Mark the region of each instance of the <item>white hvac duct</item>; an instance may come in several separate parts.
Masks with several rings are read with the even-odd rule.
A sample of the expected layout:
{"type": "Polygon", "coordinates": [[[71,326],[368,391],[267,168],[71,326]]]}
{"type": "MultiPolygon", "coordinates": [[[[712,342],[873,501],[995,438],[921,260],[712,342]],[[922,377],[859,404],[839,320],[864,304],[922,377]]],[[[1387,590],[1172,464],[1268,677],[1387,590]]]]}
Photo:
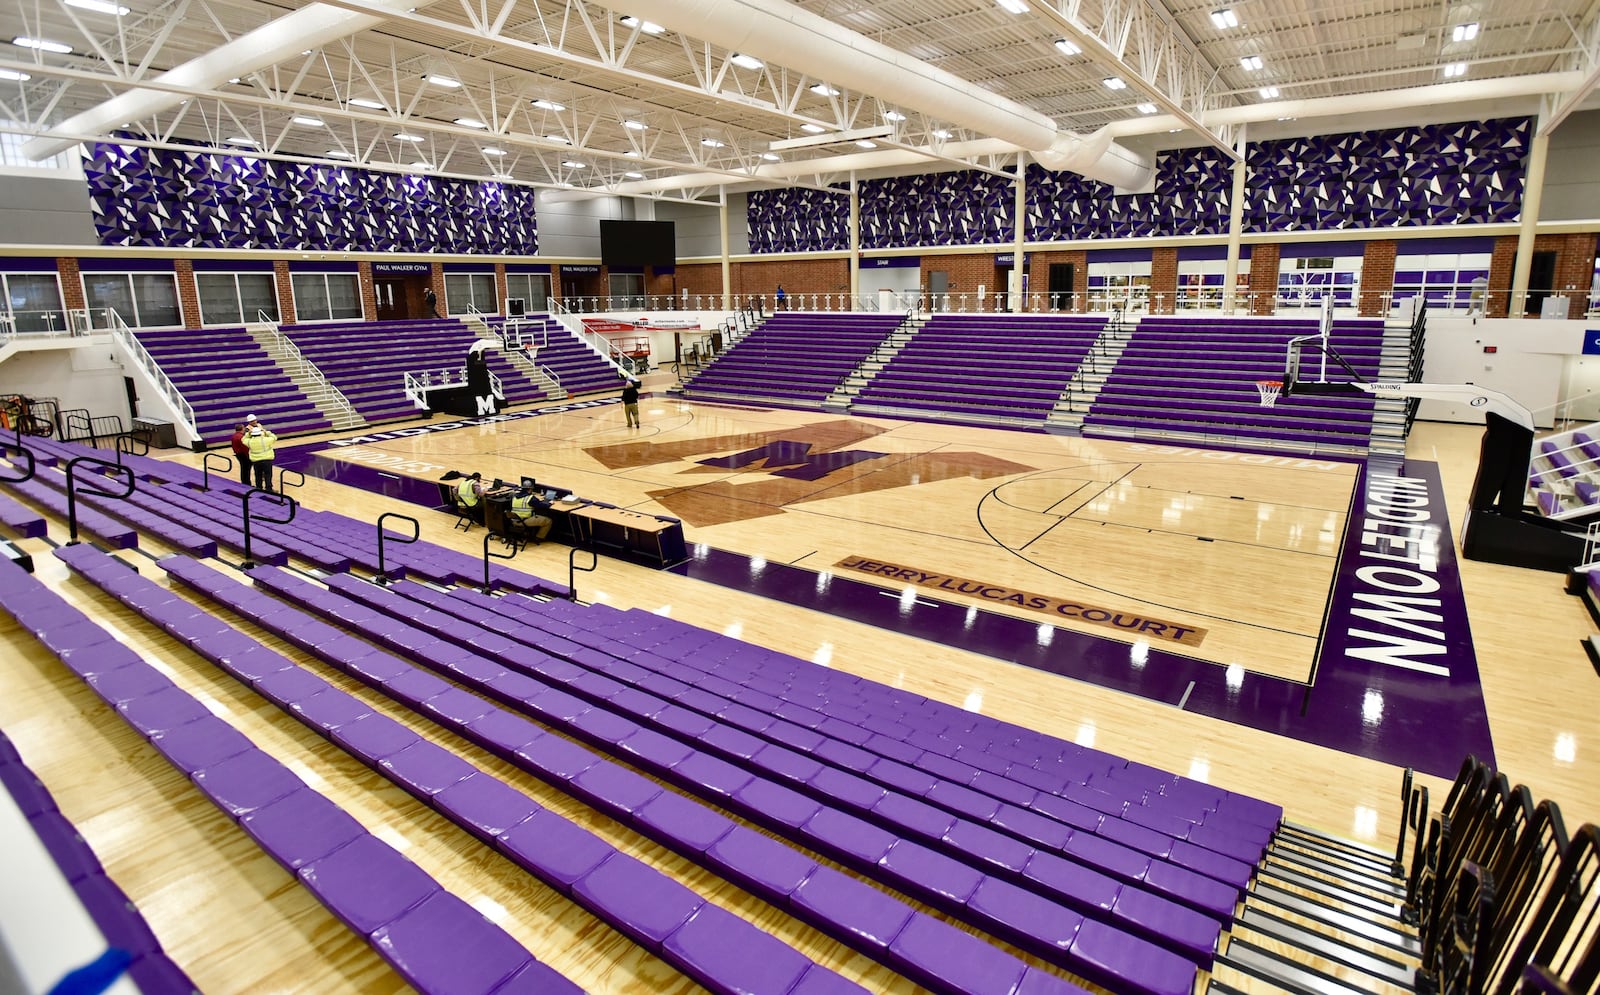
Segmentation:
{"type": "MultiPolygon", "coordinates": [[[[1027,150],[1054,169],[1069,170],[1124,188],[1144,186],[1154,167],[1148,158],[1118,147],[1113,154],[1109,134],[1089,140],[1062,130],[1048,117],[783,0],[601,0],[611,9],[729,49],[800,71],[821,81],[875,95],[888,103],[998,139],[1017,149],[1027,150]]],[[[905,162],[923,161],[918,157],[908,157],[905,162]]]]}
{"type": "MultiPolygon", "coordinates": [[[[231,80],[383,23],[384,17],[352,12],[314,3],[276,19],[191,60],[153,77],[155,82],[203,90],[218,88],[231,80]]],[[[56,128],[66,134],[103,134],[180,104],[186,97],[180,93],[131,89],[60,123],[56,128]]],[[[75,139],[40,137],[24,142],[21,153],[36,162],[79,144],[75,139]]],[[[437,0],[379,0],[371,5],[378,9],[396,13],[427,6],[437,0]]]]}

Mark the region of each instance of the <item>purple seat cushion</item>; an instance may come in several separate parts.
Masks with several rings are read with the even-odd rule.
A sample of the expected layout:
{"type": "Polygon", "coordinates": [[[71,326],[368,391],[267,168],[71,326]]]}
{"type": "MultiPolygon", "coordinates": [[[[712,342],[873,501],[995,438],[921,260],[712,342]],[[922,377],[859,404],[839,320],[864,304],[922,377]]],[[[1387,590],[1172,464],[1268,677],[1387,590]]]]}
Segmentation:
{"type": "Polygon", "coordinates": [[[334,803],[315,791],[303,789],[244,815],[240,823],[274,858],[291,870],[296,870],[365,835],[364,827],[334,803]]]}
{"type": "Polygon", "coordinates": [[[367,935],[440,891],[438,883],[384,842],[364,834],[345,846],[300,868],[299,874],[303,882],[335,915],[360,934],[367,935]]]}
{"type": "Polygon", "coordinates": [[[573,897],[609,923],[654,950],[705,904],[705,900],[678,882],[632,857],[619,852],[612,855],[573,884],[573,897]]]}
{"type": "MultiPolygon", "coordinates": [[[[583,995],[584,989],[540,961],[531,960],[526,965],[496,987],[491,995],[583,995]]],[[[1027,995],[1036,995],[1031,992],[1027,995]]],[[[1046,995],[1042,992],[1037,995],[1046,995]]]]}
{"type": "Polygon", "coordinates": [[[1072,947],[1074,971],[1087,979],[1114,990],[1147,995],[1190,995],[1195,983],[1197,968],[1187,960],[1154,944],[1092,920],[1085,920],[1079,930],[1072,947]]]}
{"type": "Polygon", "coordinates": [[[670,791],[662,791],[634,811],[634,818],[647,834],[666,843],[679,852],[687,850],[697,853],[704,851],[732,829],[734,823],[725,816],[697,802],[670,791]]]}
{"type": "Polygon", "coordinates": [[[283,798],[296,791],[308,790],[303,781],[274,758],[259,750],[251,750],[194,772],[193,780],[217,805],[237,818],[249,812],[283,798]]]}
{"type": "Polygon", "coordinates": [[[706,856],[709,862],[727,876],[753,892],[768,897],[789,895],[819,866],[815,860],[764,834],[736,824],[732,830],[707,849],[706,856]]]}
{"type": "Polygon", "coordinates": [[[734,991],[760,995],[782,995],[791,991],[813,963],[777,938],[718,906],[707,904],[665,941],[663,954],[687,973],[715,991],[734,991]]]}
{"type": "Polygon", "coordinates": [[[406,748],[380,760],[380,769],[407,790],[426,799],[478,773],[475,766],[443,747],[429,741],[420,739],[406,748]]]}
{"type": "Polygon", "coordinates": [[[540,810],[529,818],[513,826],[500,836],[498,846],[513,860],[547,883],[564,891],[570,891],[571,885],[616,851],[613,847],[591,832],[548,810],[540,810]]]}
{"type": "Polygon", "coordinates": [[[891,951],[905,974],[925,985],[943,990],[978,995],[1010,995],[1021,980],[1025,969],[1023,962],[978,938],[931,916],[917,916],[911,920],[896,939],[891,951]]]}
{"type": "Polygon", "coordinates": [[[490,992],[532,961],[531,955],[501,928],[490,922],[463,900],[440,890],[395,920],[377,929],[371,936],[376,947],[396,968],[398,972],[419,990],[436,995],[479,995],[490,992]]]}
{"type": "Polygon", "coordinates": [[[177,767],[187,774],[256,748],[250,740],[222,719],[213,716],[163,731],[151,737],[152,744],[177,767]]]}
{"type": "Polygon", "coordinates": [[[458,824],[485,838],[497,838],[510,828],[539,812],[542,808],[518,790],[493,777],[478,773],[452,784],[433,797],[433,805],[458,824]]]}
{"type": "Polygon", "coordinates": [[[887,950],[914,913],[906,904],[855,878],[827,867],[820,867],[791,894],[791,901],[802,916],[832,935],[851,938],[845,942],[858,949],[865,947],[887,950]]]}

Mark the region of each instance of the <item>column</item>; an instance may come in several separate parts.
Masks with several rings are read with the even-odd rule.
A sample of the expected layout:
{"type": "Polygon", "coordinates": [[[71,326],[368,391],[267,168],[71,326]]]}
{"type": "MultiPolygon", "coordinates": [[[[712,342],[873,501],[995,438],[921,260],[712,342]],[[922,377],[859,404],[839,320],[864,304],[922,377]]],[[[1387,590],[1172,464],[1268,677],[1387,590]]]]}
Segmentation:
{"type": "Polygon", "coordinates": [[[1276,242],[1252,245],[1250,278],[1249,283],[1251,298],[1249,311],[1250,315],[1269,316],[1275,312],[1280,254],[1280,247],[1276,242]]]}
{"type": "Polygon", "coordinates": [[[849,290],[851,301],[847,310],[855,310],[858,306],[860,291],[860,210],[858,181],[853,170],[850,176],[849,191],[849,290]]]}
{"type": "Polygon", "coordinates": [[[1540,212],[1549,136],[1536,126],[1530,146],[1515,260],[1510,293],[1510,317],[1521,317],[1525,314],[1529,277],[1534,250],[1535,232],[1540,212]]]}
{"type": "Polygon", "coordinates": [[[1149,314],[1172,315],[1176,310],[1176,303],[1178,288],[1178,249],[1171,247],[1154,248],[1152,254],[1149,314]]]}
{"type": "Polygon", "coordinates": [[[1360,281],[1360,294],[1358,302],[1358,314],[1362,317],[1384,317],[1388,311],[1387,305],[1392,295],[1397,247],[1395,240],[1371,240],[1365,243],[1360,281]]]}
{"type": "Polygon", "coordinates": [[[280,324],[293,324],[297,321],[292,288],[292,277],[289,264],[286,260],[275,260],[273,264],[275,281],[276,295],[278,303],[280,324]]]}
{"type": "Polygon", "coordinates": [[[727,311],[732,309],[731,267],[729,249],[729,214],[726,189],[722,188],[719,193],[720,254],[722,297],[722,308],[727,311]]]}
{"type": "Polygon", "coordinates": [[[1232,312],[1236,305],[1236,288],[1241,246],[1242,219],[1245,199],[1247,173],[1246,169],[1247,125],[1241,124],[1238,129],[1238,136],[1236,150],[1239,157],[1232,165],[1232,182],[1226,259],[1222,303],[1224,313],[1232,312]]]}
{"type": "Polygon", "coordinates": [[[1016,314],[1025,310],[1026,304],[1022,296],[1024,287],[1026,230],[1027,226],[1026,205],[1026,177],[1027,151],[1018,151],[1014,187],[1014,232],[1013,265],[1011,272],[1012,287],[1007,288],[1011,298],[1011,310],[1016,314]]]}

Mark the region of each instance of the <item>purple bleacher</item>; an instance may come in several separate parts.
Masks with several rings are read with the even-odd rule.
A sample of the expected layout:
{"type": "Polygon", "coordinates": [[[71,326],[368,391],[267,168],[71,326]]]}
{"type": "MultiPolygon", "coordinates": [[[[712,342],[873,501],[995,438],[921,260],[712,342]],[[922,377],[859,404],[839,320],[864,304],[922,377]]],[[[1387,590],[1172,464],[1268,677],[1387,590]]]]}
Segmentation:
{"type": "Polygon", "coordinates": [[[1004,416],[1043,424],[1105,324],[1103,318],[1051,315],[965,315],[939,314],[928,320],[852,400],[852,406],[869,406],[874,414],[886,409],[985,417],[1004,416]]]}
{"type": "MultiPolygon", "coordinates": [[[[605,707],[592,697],[588,709],[569,695],[536,685],[522,703],[542,720],[626,757],[653,773],[676,781],[672,768],[696,751],[665,736],[643,735],[652,745],[635,745],[644,733],[634,717],[605,707]]],[[[1149,941],[1163,944],[1193,962],[1207,960],[1214,948],[1220,923],[1167,899],[1142,893],[1137,886],[1107,882],[1109,897],[1101,913],[1149,941]],[[1159,930],[1146,928],[1145,906],[1162,908],[1159,930]]],[[[853,816],[813,801],[795,810],[791,822],[810,846],[869,874],[895,837],[853,816]]],[[[593,804],[622,815],[656,797],[660,791],[651,781],[591,766],[575,774],[564,772],[552,775],[593,804]]],[[[257,571],[255,581],[320,611],[330,610],[329,593],[275,571],[257,571]]],[[[329,580],[342,593],[365,587],[375,603],[389,602],[395,617],[425,616],[399,595],[347,577],[329,580]]],[[[772,823],[776,801],[773,793],[787,791],[769,782],[760,798],[751,797],[748,784],[731,806],[751,818],[772,823]]],[[[975,828],[963,842],[936,839],[931,842],[982,861],[982,852],[994,853],[998,839],[987,840],[975,828]]],[[[1218,888],[1223,893],[1211,914],[1223,918],[1231,915],[1238,891],[1218,888]]],[[[1027,844],[1016,843],[1016,876],[1030,887],[1050,887],[1021,877],[1021,867],[1033,852],[1027,844]]],[[[602,696],[623,686],[596,675],[589,693],[602,696]]],[[[439,622],[435,631],[464,640],[463,624],[439,622]]],[[[1056,893],[1049,900],[1084,906],[1072,893],[1056,893]]],[[[498,682],[491,682],[482,689],[502,699],[508,697],[498,682]]],[[[493,657],[506,667],[518,667],[514,654],[493,657]]],[[[1035,938],[1029,945],[1034,950],[1054,950],[1052,944],[1035,938]]],[[[550,677],[535,654],[532,673],[550,677]]],[[[1197,901],[1201,893],[1180,887],[1173,890],[1197,901]]],[[[769,749],[751,758],[758,768],[768,759],[769,749]]],[[[576,691],[582,681],[582,675],[564,687],[576,691]]],[[[1160,962],[1150,950],[1144,956],[1160,962]]],[[[1142,869],[1131,874],[1142,878],[1142,869]]]]}
{"type": "MultiPolygon", "coordinates": [[[[620,378],[617,368],[585,341],[556,320],[546,315],[532,315],[515,323],[516,334],[533,348],[530,355],[534,363],[551,371],[563,390],[571,396],[619,389],[620,378]]],[[[489,319],[491,327],[505,327],[508,323],[503,319],[489,319]]]]}
{"type": "MultiPolygon", "coordinates": [[[[320,855],[304,836],[295,850],[306,862],[333,852],[344,854],[357,838],[371,841],[370,859],[351,875],[361,881],[390,879],[401,864],[422,875],[399,854],[348,819],[343,831],[327,832],[324,827],[339,822],[338,808],[266,753],[245,741],[229,740],[227,724],[164,678],[132,648],[115,641],[98,644],[100,657],[117,656],[123,664],[104,673],[120,675],[116,680],[90,679],[90,686],[126,717],[153,712],[188,716],[158,730],[134,724],[151,739],[151,744],[254,837],[260,829],[267,852],[275,854],[272,842],[310,830],[325,849],[320,855]],[[292,799],[296,807],[293,823],[263,820],[257,815],[292,799]],[[199,735],[185,732],[191,726],[206,727],[220,745],[206,746],[199,735]],[[158,709],[140,709],[139,704],[157,698],[167,699],[158,709]],[[177,707],[178,699],[187,699],[193,708],[177,707]]],[[[377,917],[368,931],[373,946],[423,992],[491,993],[498,983],[538,962],[505,932],[460,901],[427,920],[429,928],[395,936],[409,910],[390,908],[387,916],[377,917]],[[463,985],[458,978],[483,978],[485,962],[504,968],[487,984],[463,985]],[[430,965],[427,972],[416,969],[418,963],[430,965]]],[[[15,570],[0,586],[0,605],[30,629],[68,627],[87,640],[83,615],[8,562],[0,566],[0,576],[15,570]]],[[[92,546],[58,548],[55,554],[83,575],[129,602],[157,597],[160,587],[92,546]]],[[[112,943],[139,957],[160,950],[142,920],[123,913],[114,929],[107,929],[96,907],[129,907],[126,897],[109,880],[85,893],[85,903],[112,943]]],[[[317,893],[336,915],[349,922],[350,897],[332,890],[317,893]]],[[[167,630],[181,637],[202,615],[190,614],[167,630]]],[[[171,982],[182,975],[155,965],[143,974],[171,982]]],[[[78,661],[58,653],[70,668],[78,661]]],[[[579,990],[568,982],[565,991],[579,990]]]]}
{"type": "Polygon", "coordinates": [[[1588,459],[1600,465],[1600,442],[1593,439],[1586,432],[1578,431],[1573,434],[1572,441],[1588,459]]]}
{"type": "MultiPolygon", "coordinates": [[[[1141,320],[1084,418],[1084,435],[1124,434],[1128,431],[1181,432],[1244,439],[1268,440],[1297,447],[1337,446],[1365,450],[1371,436],[1372,398],[1293,395],[1266,409],[1260,406],[1255,381],[1282,378],[1288,339],[1316,332],[1315,321],[1200,318],[1148,317],[1141,320]]],[[[1329,341],[1361,376],[1376,377],[1381,351],[1382,321],[1347,320],[1336,322],[1329,341]]]]}
{"type": "Polygon", "coordinates": [[[1544,440],[1540,446],[1540,453],[1555,471],[1564,478],[1576,477],[1580,472],[1578,468],[1560,445],[1552,440],[1544,440]]]}
{"type": "Polygon", "coordinates": [[[754,400],[783,405],[814,406],[822,402],[905,321],[902,314],[837,314],[802,312],[781,312],[766,319],[712,364],[685,384],[684,395],[690,398],[754,400]]]}
{"type": "MultiPolygon", "coordinates": [[[[420,409],[405,395],[404,376],[407,372],[437,376],[447,370],[455,377],[463,370],[468,349],[479,336],[467,322],[455,318],[385,322],[343,322],[283,326],[282,330],[369,423],[417,417],[420,409]]],[[[543,400],[533,383],[496,350],[486,352],[487,365],[500,379],[509,405],[543,400]]]]}
{"type": "Polygon", "coordinates": [[[226,442],[238,422],[251,412],[280,436],[331,429],[331,423],[269,355],[266,349],[242,327],[203,329],[137,330],[135,334],[193,409],[201,439],[210,445],[226,442]]]}
{"type": "Polygon", "coordinates": [[[47,525],[43,516],[5,494],[0,494],[0,523],[21,538],[39,538],[47,535],[47,525]]]}

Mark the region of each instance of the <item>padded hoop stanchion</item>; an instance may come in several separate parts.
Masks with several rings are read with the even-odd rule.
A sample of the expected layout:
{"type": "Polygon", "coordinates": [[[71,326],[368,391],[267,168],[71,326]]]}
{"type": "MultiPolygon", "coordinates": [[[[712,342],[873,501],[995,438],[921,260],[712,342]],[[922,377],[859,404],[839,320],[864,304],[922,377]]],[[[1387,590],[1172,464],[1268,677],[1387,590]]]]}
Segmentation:
{"type": "Polygon", "coordinates": [[[1279,398],[1283,385],[1281,380],[1259,380],[1255,382],[1260,396],[1260,406],[1265,407],[1272,407],[1279,398]]]}

